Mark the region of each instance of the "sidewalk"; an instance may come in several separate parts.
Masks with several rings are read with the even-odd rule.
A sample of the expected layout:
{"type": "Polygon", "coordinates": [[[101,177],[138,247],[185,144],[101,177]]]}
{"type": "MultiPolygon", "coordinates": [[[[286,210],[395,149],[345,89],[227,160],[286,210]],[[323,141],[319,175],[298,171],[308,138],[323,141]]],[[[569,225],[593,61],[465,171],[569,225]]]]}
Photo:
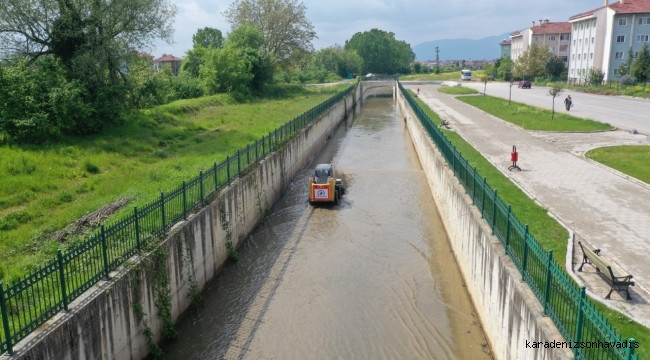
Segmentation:
{"type": "Polygon", "coordinates": [[[582,256],[577,240],[585,241],[593,248],[600,248],[605,256],[633,275],[637,286],[630,287],[631,301],[625,301],[624,297],[613,291],[610,300],[601,300],[604,304],[624,312],[646,326],[650,327],[650,250],[650,186],[626,179],[624,175],[584,158],[584,151],[597,147],[620,144],[650,144],[648,137],[620,131],[587,134],[583,133],[544,133],[527,131],[490,115],[437,91],[438,86],[420,86],[420,98],[443,118],[449,121],[453,130],[457,132],[524,190],[534,197],[575,234],[576,239],[573,251],[574,272],[594,295],[602,299],[609,291],[609,283],[602,279],[591,266],[585,266],[582,272],[577,272],[582,256]],[[513,145],[518,147],[520,172],[508,172],[510,153],[513,145]]]}

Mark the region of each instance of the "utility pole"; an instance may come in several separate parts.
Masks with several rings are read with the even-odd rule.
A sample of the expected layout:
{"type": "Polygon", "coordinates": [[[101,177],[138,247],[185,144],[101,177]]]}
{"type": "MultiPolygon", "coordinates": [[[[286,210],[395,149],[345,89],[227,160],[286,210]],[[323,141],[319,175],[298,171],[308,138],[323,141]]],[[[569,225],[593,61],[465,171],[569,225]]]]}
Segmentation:
{"type": "Polygon", "coordinates": [[[436,73],[440,73],[439,64],[439,47],[437,46],[435,47],[436,55],[436,73]]]}

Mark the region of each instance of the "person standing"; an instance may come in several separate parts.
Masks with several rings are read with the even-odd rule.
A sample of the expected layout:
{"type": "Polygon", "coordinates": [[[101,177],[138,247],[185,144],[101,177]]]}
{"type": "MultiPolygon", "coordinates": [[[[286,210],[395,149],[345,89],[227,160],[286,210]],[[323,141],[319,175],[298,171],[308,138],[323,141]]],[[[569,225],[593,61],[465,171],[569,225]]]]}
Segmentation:
{"type": "Polygon", "coordinates": [[[566,110],[569,111],[570,111],[570,109],[573,105],[572,100],[570,95],[568,95],[564,102],[566,110]]]}

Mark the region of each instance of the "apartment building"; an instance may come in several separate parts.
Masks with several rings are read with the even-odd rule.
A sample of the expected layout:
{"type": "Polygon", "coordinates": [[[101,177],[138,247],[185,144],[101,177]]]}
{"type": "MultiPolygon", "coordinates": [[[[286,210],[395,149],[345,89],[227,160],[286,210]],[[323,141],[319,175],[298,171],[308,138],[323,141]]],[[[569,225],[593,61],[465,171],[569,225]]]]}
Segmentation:
{"type": "Polygon", "coordinates": [[[584,73],[591,68],[598,68],[605,71],[605,81],[614,81],[620,79],[618,68],[627,60],[628,50],[632,47],[633,53],[637,53],[644,44],[650,44],[650,0],[622,0],[610,4],[609,0],[605,0],[604,5],[598,8],[573,16],[569,20],[572,27],[572,36],[571,51],[568,74],[569,79],[584,80],[584,73]]]}
{"type": "Polygon", "coordinates": [[[511,57],[511,40],[505,39],[503,41],[499,43],[500,47],[500,58],[509,57],[511,57]]]}
{"type": "Polygon", "coordinates": [[[510,35],[511,39],[511,59],[514,61],[525,52],[533,42],[541,46],[547,46],[550,51],[566,61],[567,63],[570,49],[571,31],[571,24],[568,22],[551,22],[547,19],[541,20],[537,23],[533,21],[531,27],[526,29],[515,32],[510,35]]]}

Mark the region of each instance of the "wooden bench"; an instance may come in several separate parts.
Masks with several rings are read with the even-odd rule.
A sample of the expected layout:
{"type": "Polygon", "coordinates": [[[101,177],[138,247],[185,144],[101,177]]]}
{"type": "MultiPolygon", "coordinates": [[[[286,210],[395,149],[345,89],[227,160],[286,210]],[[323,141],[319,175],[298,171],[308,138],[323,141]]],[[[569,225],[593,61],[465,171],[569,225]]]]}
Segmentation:
{"type": "Polygon", "coordinates": [[[600,248],[593,251],[585,246],[583,246],[581,242],[578,242],[583,252],[583,261],[578,271],[582,272],[582,269],[585,264],[589,264],[596,268],[597,271],[605,274],[612,283],[610,291],[604,299],[610,299],[611,293],[615,290],[619,292],[625,290],[627,294],[627,300],[631,300],[629,292],[629,286],[634,286],[635,283],[632,281],[633,275],[628,274],[606,258],[600,256],[600,248]],[[605,272],[607,270],[609,274],[605,272]]]}

